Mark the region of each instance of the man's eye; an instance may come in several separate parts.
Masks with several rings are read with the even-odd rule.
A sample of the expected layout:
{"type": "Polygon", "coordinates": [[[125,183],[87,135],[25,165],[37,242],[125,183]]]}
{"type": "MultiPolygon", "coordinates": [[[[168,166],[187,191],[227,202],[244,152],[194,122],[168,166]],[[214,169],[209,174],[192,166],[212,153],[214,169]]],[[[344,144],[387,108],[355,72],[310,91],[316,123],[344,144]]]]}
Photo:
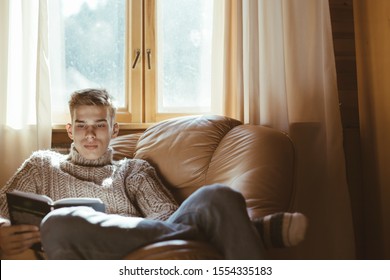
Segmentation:
{"type": "Polygon", "coordinates": [[[84,124],[77,124],[76,127],[82,129],[86,127],[86,125],[84,124]]]}
{"type": "Polygon", "coordinates": [[[100,128],[104,128],[105,127],[105,123],[100,123],[95,125],[97,126],[95,127],[100,128]]]}

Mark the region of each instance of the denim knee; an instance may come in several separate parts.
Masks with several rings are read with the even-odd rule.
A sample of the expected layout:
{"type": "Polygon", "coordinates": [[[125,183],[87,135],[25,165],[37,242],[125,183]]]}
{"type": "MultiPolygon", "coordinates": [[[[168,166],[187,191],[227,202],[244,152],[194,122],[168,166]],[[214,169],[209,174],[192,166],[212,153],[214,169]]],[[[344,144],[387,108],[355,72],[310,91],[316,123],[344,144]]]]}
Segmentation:
{"type": "Polygon", "coordinates": [[[225,207],[232,207],[237,206],[241,207],[245,204],[245,200],[241,193],[240,193],[225,185],[221,184],[214,184],[203,187],[198,190],[198,194],[201,198],[202,201],[210,206],[214,206],[218,208],[225,207]]]}
{"type": "MultiPolygon", "coordinates": [[[[53,211],[48,214],[43,220],[40,227],[41,237],[42,243],[44,248],[49,248],[53,245],[63,244],[67,242],[70,243],[75,240],[80,238],[80,234],[81,226],[84,220],[80,217],[76,215],[71,215],[77,208],[62,208],[53,211]]],[[[84,210],[89,211],[89,208],[84,210]]]]}

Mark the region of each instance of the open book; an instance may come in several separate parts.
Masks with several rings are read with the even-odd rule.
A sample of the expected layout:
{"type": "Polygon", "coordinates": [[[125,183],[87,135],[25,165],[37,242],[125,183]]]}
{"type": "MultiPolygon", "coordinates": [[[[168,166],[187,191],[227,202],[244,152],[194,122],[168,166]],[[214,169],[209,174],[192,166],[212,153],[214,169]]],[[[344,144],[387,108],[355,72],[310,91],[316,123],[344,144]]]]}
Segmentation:
{"type": "MultiPolygon", "coordinates": [[[[55,201],[53,201],[49,196],[15,190],[6,194],[10,219],[12,225],[25,224],[35,225],[39,227],[42,220],[49,212],[55,209],[63,207],[80,206],[87,206],[91,207],[97,211],[105,212],[105,204],[98,198],[66,198],[55,201]]],[[[35,244],[32,249],[40,249],[40,244],[35,244]]]]}

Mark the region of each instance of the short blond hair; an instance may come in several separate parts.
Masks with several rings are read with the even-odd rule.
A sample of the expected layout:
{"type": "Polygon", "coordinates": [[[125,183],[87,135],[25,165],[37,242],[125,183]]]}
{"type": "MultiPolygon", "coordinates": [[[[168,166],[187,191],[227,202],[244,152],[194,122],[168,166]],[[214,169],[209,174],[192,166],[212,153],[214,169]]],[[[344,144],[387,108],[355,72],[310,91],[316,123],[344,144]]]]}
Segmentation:
{"type": "Polygon", "coordinates": [[[74,109],[81,105],[98,106],[103,106],[108,108],[112,123],[115,122],[116,108],[113,102],[113,100],[109,93],[104,89],[87,88],[89,89],[84,89],[73,92],[69,101],[69,108],[72,120],[73,116],[74,109]]]}

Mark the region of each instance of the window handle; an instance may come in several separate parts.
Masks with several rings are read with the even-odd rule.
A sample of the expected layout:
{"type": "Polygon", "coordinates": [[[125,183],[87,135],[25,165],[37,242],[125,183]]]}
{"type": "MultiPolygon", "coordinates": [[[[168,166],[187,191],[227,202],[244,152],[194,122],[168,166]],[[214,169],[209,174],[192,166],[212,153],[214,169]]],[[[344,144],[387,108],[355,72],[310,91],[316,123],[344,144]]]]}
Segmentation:
{"type": "Polygon", "coordinates": [[[151,68],[151,49],[148,49],[146,50],[147,54],[148,66],[148,70],[152,69],[151,68]]]}
{"type": "Polygon", "coordinates": [[[136,51],[136,56],[133,63],[132,68],[135,69],[137,63],[140,57],[141,51],[142,50],[138,49],[136,51]]]}

